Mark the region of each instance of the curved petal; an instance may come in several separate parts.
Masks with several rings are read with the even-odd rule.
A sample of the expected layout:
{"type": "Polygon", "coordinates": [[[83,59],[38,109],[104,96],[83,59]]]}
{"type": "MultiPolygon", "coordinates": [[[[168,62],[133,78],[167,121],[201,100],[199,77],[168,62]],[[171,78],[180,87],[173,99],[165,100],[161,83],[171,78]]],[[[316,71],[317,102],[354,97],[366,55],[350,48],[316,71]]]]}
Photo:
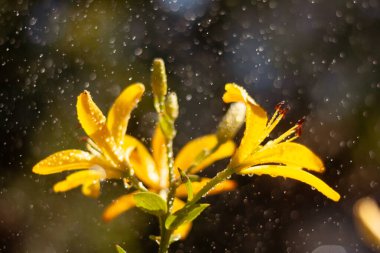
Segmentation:
{"type": "Polygon", "coordinates": [[[230,157],[234,154],[236,147],[235,143],[231,140],[227,141],[220,146],[216,151],[212,153],[208,156],[196,166],[192,168],[191,173],[196,173],[200,171],[214,163],[219,160],[221,160],[230,157]]]}
{"type": "Polygon", "coordinates": [[[187,170],[192,166],[190,173],[195,173],[200,171],[216,161],[229,157],[234,153],[235,149],[235,145],[233,141],[228,141],[223,144],[214,152],[210,154],[206,157],[202,158],[202,152],[206,154],[211,151],[217,144],[217,139],[216,135],[207,135],[195,139],[187,143],[179,152],[175,159],[174,164],[175,171],[178,176],[178,168],[183,170],[187,170]]]}
{"type": "Polygon", "coordinates": [[[247,103],[249,102],[253,104],[257,105],[257,104],[254,99],[249,96],[245,89],[238,85],[234,83],[227,83],[225,86],[225,88],[226,92],[224,93],[222,98],[225,103],[240,102],[247,103]]]}
{"type": "Polygon", "coordinates": [[[49,156],[38,163],[33,167],[33,173],[40,174],[44,175],[56,173],[69,170],[87,169],[95,165],[97,159],[91,154],[87,152],[80,150],[72,149],[70,150],[66,150],[55,153],[49,156]]]}
{"type": "MultiPolygon", "coordinates": [[[[178,237],[182,240],[186,238],[191,229],[192,225],[192,223],[191,222],[183,224],[173,231],[173,235],[178,237]]],[[[183,201],[177,198],[175,198],[173,204],[173,212],[175,212],[183,207],[185,204],[183,201]]]]}
{"type": "Polygon", "coordinates": [[[100,182],[96,180],[97,181],[93,181],[86,183],[85,182],[82,186],[82,191],[83,195],[87,196],[88,197],[97,198],[100,194],[100,182]]]}
{"type": "Polygon", "coordinates": [[[95,183],[102,179],[105,179],[105,172],[100,170],[84,170],[82,171],[76,172],[67,176],[65,180],[59,182],[54,185],[53,190],[56,192],[64,192],[72,189],[84,184],[93,183],[95,183]]]}
{"type": "Polygon", "coordinates": [[[261,149],[243,162],[242,167],[251,167],[256,165],[272,163],[276,163],[300,167],[313,171],[318,172],[324,172],[324,167],[323,163],[320,158],[316,155],[309,149],[305,146],[297,143],[291,142],[284,142],[272,146],[269,144],[261,149]]]}
{"type": "Polygon", "coordinates": [[[338,201],[340,199],[340,195],[320,179],[298,167],[292,166],[268,165],[263,165],[261,166],[257,166],[245,169],[240,171],[239,174],[252,174],[261,175],[265,174],[269,175],[273,177],[281,176],[287,178],[291,178],[302,182],[308,184],[316,189],[326,196],[334,201],[338,201]]]}
{"type": "Polygon", "coordinates": [[[107,120],[107,126],[116,143],[120,144],[126,132],[131,112],[136,106],[140,99],[145,89],[144,85],[140,83],[136,83],[131,85],[124,89],[122,93],[118,96],[108,113],[107,120]]]}
{"type": "MultiPolygon", "coordinates": [[[[206,194],[209,195],[218,194],[222,192],[234,190],[236,188],[237,184],[235,181],[231,180],[227,180],[222,182],[217,185],[210,191],[206,194]]],[[[210,180],[209,178],[202,178],[200,182],[192,182],[192,187],[194,195],[195,194],[201,190],[210,180]]],[[[186,186],[183,184],[177,188],[176,192],[176,196],[179,197],[187,197],[187,193],[186,186]]]]}
{"type": "Polygon", "coordinates": [[[242,140],[234,158],[233,164],[237,164],[242,162],[245,158],[255,150],[266,137],[262,135],[264,134],[268,119],[267,114],[248,94],[243,88],[233,83],[225,84],[226,93],[222,96],[225,103],[238,102],[244,102],[246,106],[246,126],[242,140]]]}
{"type": "Polygon", "coordinates": [[[182,170],[186,171],[189,167],[200,162],[195,160],[200,156],[202,152],[206,152],[212,150],[217,144],[217,139],[216,135],[207,135],[195,139],[188,142],[178,153],[175,159],[174,163],[175,171],[179,168],[182,170]]]}
{"type": "Polygon", "coordinates": [[[139,179],[152,188],[159,189],[159,184],[160,180],[158,172],[157,172],[155,163],[152,157],[148,151],[145,147],[140,141],[133,137],[128,135],[124,135],[123,146],[134,146],[135,150],[131,154],[129,158],[132,165],[135,173],[139,179]]]}
{"type": "Polygon", "coordinates": [[[103,153],[110,157],[114,162],[119,162],[124,159],[123,154],[117,146],[106,125],[106,119],[101,111],[93,101],[89,92],[85,91],[78,96],[77,105],[77,109],[78,119],[84,130],[87,134],[97,145],[101,149],[103,153]]]}
{"type": "Polygon", "coordinates": [[[135,206],[135,201],[133,195],[135,193],[131,193],[122,196],[113,201],[109,206],[107,206],[102,216],[103,220],[107,222],[111,220],[135,206]]]}
{"type": "Polygon", "coordinates": [[[167,165],[167,152],[165,138],[159,126],[157,126],[155,130],[155,132],[152,139],[152,150],[153,158],[156,164],[156,167],[158,171],[160,179],[160,187],[165,189],[168,185],[169,181],[168,177],[169,171],[167,165]]]}

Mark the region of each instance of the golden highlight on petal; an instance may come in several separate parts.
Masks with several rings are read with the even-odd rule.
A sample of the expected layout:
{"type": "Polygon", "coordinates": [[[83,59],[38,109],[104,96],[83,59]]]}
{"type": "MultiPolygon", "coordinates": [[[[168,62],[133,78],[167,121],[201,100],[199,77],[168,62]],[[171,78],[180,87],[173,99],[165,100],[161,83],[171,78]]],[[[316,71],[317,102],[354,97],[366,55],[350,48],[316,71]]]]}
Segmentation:
{"type": "MultiPolygon", "coordinates": [[[[210,191],[206,195],[211,195],[218,194],[223,192],[230,191],[234,190],[237,186],[236,182],[232,180],[225,180],[217,185],[210,191]]],[[[211,179],[209,178],[202,178],[200,182],[191,182],[193,191],[194,195],[195,194],[199,192],[211,179]]],[[[177,188],[176,192],[176,196],[179,197],[186,197],[187,195],[187,191],[184,183],[177,188]]]]}
{"type": "Polygon", "coordinates": [[[126,133],[127,128],[130,117],[131,112],[137,105],[141,98],[143,94],[145,89],[144,85],[140,83],[136,83],[125,88],[123,92],[117,98],[109,111],[107,118],[107,125],[109,130],[114,138],[115,142],[119,145],[123,138],[126,133]]]}
{"type": "Polygon", "coordinates": [[[111,203],[105,210],[102,217],[104,221],[108,222],[109,221],[115,218],[124,212],[125,212],[136,205],[133,195],[135,193],[129,193],[131,194],[124,195],[118,198],[111,203]]]}
{"type": "Polygon", "coordinates": [[[261,166],[257,166],[245,169],[240,171],[239,174],[244,174],[261,175],[266,174],[275,177],[281,176],[287,178],[291,178],[302,182],[308,184],[316,189],[326,196],[334,201],[338,201],[340,199],[340,195],[336,191],[330,187],[320,179],[309,173],[303,170],[299,167],[291,166],[269,165],[263,165],[261,166]]]}
{"type": "Polygon", "coordinates": [[[156,168],[156,165],[152,157],[149,152],[141,142],[133,137],[128,135],[125,135],[123,140],[124,150],[129,146],[135,147],[135,150],[131,154],[129,158],[135,173],[139,179],[149,186],[155,189],[159,189],[160,185],[160,181],[159,174],[156,168]]]}
{"type": "Polygon", "coordinates": [[[192,165],[197,162],[196,159],[200,154],[201,152],[205,152],[209,151],[214,147],[217,145],[217,139],[216,135],[207,135],[195,139],[188,142],[186,144],[178,153],[175,159],[174,163],[175,171],[177,171],[179,167],[181,170],[185,171],[192,165]]]}
{"type": "Polygon", "coordinates": [[[106,119],[101,111],[94,102],[89,92],[84,90],[78,97],[77,103],[77,107],[78,119],[88,136],[90,136],[97,132],[105,125],[106,119]]]}
{"type": "Polygon", "coordinates": [[[246,119],[246,126],[242,140],[236,154],[236,162],[240,163],[242,161],[248,157],[260,144],[267,136],[263,136],[266,127],[267,121],[267,117],[266,113],[261,107],[255,106],[251,104],[247,104],[246,119]]]}
{"type": "Polygon", "coordinates": [[[235,145],[233,141],[228,141],[223,144],[215,151],[204,158],[201,157],[202,152],[207,153],[211,151],[218,143],[217,136],[213,134],[214,135],[206,135],[195,139],[187,143],[179,152],[175,159],[174,164],[175,171],[178,175],[178,168],[179,168],[185,171],[189,169],[191,166],[195,166],[190,170],[193,174],[202,170],[216,161],[229,157],[234,153],[235,149],[235,145]]]}
{"type": "Polygon", "coordinates": [[[155,161],[156,167],[159,173],[160,182],[160,186],[161,188],[165,188],[168,186],[169,182],[169,172],[167,164],[168,160],[167,155],[167,150],[166,145],[165,138],[159,126],[157,126],[154,133],[152,140],[152,153],[154,161],[155,161]]]}
{"type": "Polygon", "coordinates": [[[105,172],[100,170],[84,170],[77,172],[73,173],[66,177],[66,179],[55,184],[53,188],[54,192],[64,192],[72,189],[84,184],[95,183],[100,180],[105,178],[105,172]]]}
{"type": "Polygon", "coordinates": [[[245,163],[247,167],[263,164],[272,163],[276,163],[283,164],[291,166],[296,166],[304,168],[312,171],[319,172],[324,172],[324,167],[323,163],[320,158],[316,155],[309,149],[305,146],[297,143],[291,142],[284,142],[274,145],[269,144],[265,146],[257,152],[253,154],[243,163],[242,168],[245,163]]]}
{"type": "Polygon", "coordinates": [[[101,151],[116,163],[122,161],[124,157],[121,150],[119,150],[117,146],[106,125],[106,118],[94,102],[91,97],[90,93],[87,90],[78,96],[77,105],[77,109],[78,119],[84,130],[87,134],[96,144],[101,150],[101,151]]]}
{"type": "Polygon", "coordinates": [[[224,159],[229,157],[233,155],[235,151],[236,147],[235,143],[231,140],[227,141],[220,146],[216,151],[212,153],[208,156],[201,162],[191,170],[192,173],[196,173],[203,170],[205,168],[216,162],[216,161],[224,159]]]}
{"type": "MultiPolygon", "coordinates": [[[[228,83],[225,85],[225,89],[226,91],[224,94],[222,98],[225,103],[240,102],[247,103],[249,98],[249,96],[247,92],[241,87],[234,83],[228,83]]],[[[254,100],[252,98],[252,103],[256,104],[255,103],[254,100]]]]}
{"type": "Polygon", "coordinates": [[[44,175],[56,173],[69,170],[87,169],[95,165],[96,160],[94,156],[87,152],[80,150],[72,149],[70,150],[66,150],[55,153],[49,156],[35,165],[33,168],[33,173],[44,175]]]}
{"type": "Polygon", "coordinates": [[[244,102],[246,106],[246,128],[242,139],[239,147],[234,158],[233,164],[235,165],[241,162],[257,148],[260,144],[267,136],[263,136],[267,123],[268,119],[267,114],[247,93],[243,88],[233,83],[225,84],[226,93],[222,96],[225,103],[238,102],[244,102]]]}

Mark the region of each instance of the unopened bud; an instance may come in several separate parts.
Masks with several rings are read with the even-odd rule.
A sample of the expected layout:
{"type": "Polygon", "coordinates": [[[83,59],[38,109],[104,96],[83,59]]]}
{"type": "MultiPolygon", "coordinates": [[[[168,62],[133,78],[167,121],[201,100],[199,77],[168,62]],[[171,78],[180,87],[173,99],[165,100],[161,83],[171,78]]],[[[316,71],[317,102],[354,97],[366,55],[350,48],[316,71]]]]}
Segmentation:
{"type": "Polygon", "coordinates": [[[154,96],[155,96],[160,100],[158,101],[162,101],[164,97],[167,93],[167,79],[164,61],[163,60],[158,58],[159,59],[154,59],[152,67],[151,83],[153,91],[154,96]]]}
{"type": "Polygon", "coordinates": [[[234,138],[234,137],[237,133],[241,127],[245,120],[245,113],[246,109],[244,103],[238,102],[230,104],[230,107],[219,124],[216,133],[219,143],[223,143],[228,140],[234,138]]]}
{"type": "Polygon", "coordinates": [[[170,92],[167,96],[165,103],[165,107],[167,115],[172,119],[176,119],[178,117],[179,111],[178,101],[177,96],[175,92],[170,92]]]}

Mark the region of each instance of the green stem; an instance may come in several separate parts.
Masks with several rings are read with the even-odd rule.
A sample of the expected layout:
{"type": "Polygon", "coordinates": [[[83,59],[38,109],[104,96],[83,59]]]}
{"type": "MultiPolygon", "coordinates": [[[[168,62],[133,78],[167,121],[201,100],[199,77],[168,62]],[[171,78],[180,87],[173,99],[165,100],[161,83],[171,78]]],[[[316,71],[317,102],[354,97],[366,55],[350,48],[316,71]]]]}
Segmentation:
{"type": "Polygon", "coordinates": [[[166,216],[162,216],[159,218],[160,224],[160,236],[159,253],[167,253],[170,245],[170,241],[171,233],[172,231],[167,230],[165,226],[165,224],[166,216]]]}
{"type": "Polygon", "coordinates": [[[135,176],[131,175],[126,175],[126,177],[132,185],[135,188],[143,192],[149,191],[145,188],[145,187],[142,182],[138,180],[135,176]]]}
{"type": "Polygon", "coordinates": [[[168,211],[170,214],[173,205],[176,189],[175,175],[174,170],[174,161],[173,148],[173,144],[172,140],[168,140],[167,145],[167,153],[168,163],[169,177],[169,181],[170,185],[169,186],[169,190],[167,198],[167,203],[168,211]]]}
{"type": "Polygon", "coordinates": [[[159,249],[159,253],[167,253],[170,245],[170,241],[171,235],[173,231],[171,230],[167,230],[165,226],[165,222],[167,218],[171,213],[174,201],[176,189],[176,183],[174,169],[174,164],[173,143],[172,138],[168,138],[168,136],[166,136],[166,146],[167,158],[167,162],[169,173],[169,191],[167,197],[167,209],[168,211],[164,216],[160,217],[160,226],[161,236],[159,249]]]}
{"type": "Polygon", "coordinates": [[[227,180],[235,171],[235,169],[228,167],[227,168],[220,172],[213,178],[196,194],[194,196],[192,200],[186,203],[185,207],[182,208],[187,208],[193,205],[197,202],[203,197],[207,195],[207,193],[215,187],[215,186],[223,181],[227,180]]]}

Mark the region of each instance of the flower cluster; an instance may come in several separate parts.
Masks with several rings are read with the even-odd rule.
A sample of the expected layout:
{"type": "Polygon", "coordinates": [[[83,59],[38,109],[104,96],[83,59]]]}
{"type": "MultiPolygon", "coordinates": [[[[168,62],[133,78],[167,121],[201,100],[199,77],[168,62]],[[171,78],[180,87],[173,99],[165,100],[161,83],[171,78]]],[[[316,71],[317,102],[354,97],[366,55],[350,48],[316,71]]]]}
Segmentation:
{"type": "Polygon", "coordinates": [[[159,217],[161,237],[154,237],[159,243],[161,252],[166,252],[170,244],[177,239],[186,237],[191,227],[191,222],[209,205],[197,203],[203,196],[236,189],[236,182],[229,179],[231,175],[261,175],[265,174],[275,177],[280,176],[301,181],[313,187],[332,200],[339,201],[340,195],[320,179],[309,172],[323,172],[325,168],[320,158],[305,146],[294,142],[301,134],[302,121],[297,122],[294,126],[273,140],[268,137],[289,109],[283,103],[279,103],[273,116],[269,119],[265,110],[256,103],[241,86],[232,83],[226,84],[223,99],[225,103],[232,103],[230,108],[214,133],[191,140],[174,157],[172,143],[176,133],[174,122],[178,116],[178,106],[177,97],[174,92],[167,93],[167,83],[164,62],[158,59],[154,61],[152,75],[152,86],[155,108],[158,114],[157,124],[152,138],[150,150],[139,140],[126,133],[132,110],[136,107],[145,90],[144,85],[139,83],[133,84],[124,89],[114,102],[106,117],[94,102],[89,92],[85,91],[78,96],[76,108],[79,122],[88,136],[86,140],[87,151],[72,149],[61,151],[51,155],[33,166],[33,172],[44,175],[76,170],[62,181],[55,184],[53,188],[55,192],[64,192],[80,186],[84,195],[94,197],[100,195],[100,182],[107,180],[122,180],[127,187],[127,192],[115,200],[104,210],[103,219],[108,221],[135,206],[159,217]],[[197,174],[216,161],[230,157],[230,162],[225,169],[212,178],[201,177],[197,174]],[[233,139],[245,120],[245,130],[240,144],[237,148],[233,139]]]}

